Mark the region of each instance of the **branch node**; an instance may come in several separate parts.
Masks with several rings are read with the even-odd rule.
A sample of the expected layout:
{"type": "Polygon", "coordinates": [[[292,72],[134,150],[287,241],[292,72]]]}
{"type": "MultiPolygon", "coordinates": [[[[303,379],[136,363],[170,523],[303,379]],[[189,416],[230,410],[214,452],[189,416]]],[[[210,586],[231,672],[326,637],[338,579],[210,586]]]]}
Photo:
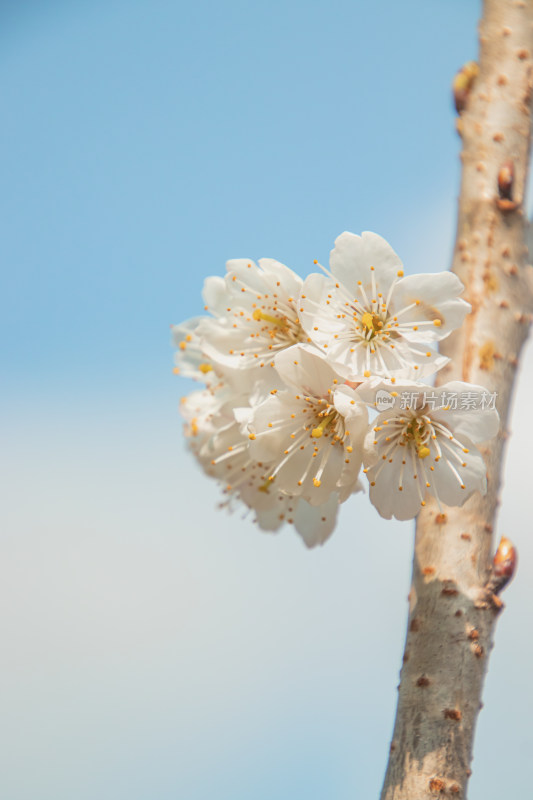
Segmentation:
{"type": "Polygon", "coordinates": [[[458,722],[462,720],[462,713],[459,709],[451,708],[447,708],[443,710],[444,719],[447,719],[458,722]]]}
{"type": "Polygon", "coordinates": [[[447,581],[443,587],[441,593],[442,595],[450,597],[457,596],[459,593],[458,589],[454,586],[452,581],[447,581]]]}
{"type": "Polygon", "coordinates": [[[429,782],[429,787],[430,791],[438,793],[444,793],[446,786],[445,782],[439,778],[432,778],[429,782]]]}

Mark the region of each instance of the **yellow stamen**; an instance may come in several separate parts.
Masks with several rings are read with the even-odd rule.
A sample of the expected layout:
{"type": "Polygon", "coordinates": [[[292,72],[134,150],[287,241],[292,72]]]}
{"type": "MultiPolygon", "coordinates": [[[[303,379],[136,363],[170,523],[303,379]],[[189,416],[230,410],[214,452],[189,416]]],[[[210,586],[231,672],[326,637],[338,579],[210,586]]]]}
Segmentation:
{"type": "Polygon", "coordinates": [[[383,328],[383,321],[376,314],[366,311],[361,317],[361,322],[364,328],[370,331],[374,334],[379,331],[383,328]]]}
{"type": "Polygon", "coordinates": [[[423,459],[430,455],[430,449],[426,446],[420,446],[418,450],[418,456],[422,459],[423,459]]]}
{"type": "Polygon", "coordinates": [[[362,324],[368,329],[372,329],[374,328],[373,321],[373,316],[370,312],[366,312],[362,315],[361,320],[362,324]]]}
{"type": "Polygon", "coordinates": [[[263,320],[280,327],[285,327],[286,323],[284,320],[278,318],[268,314],[266,314],[259,309],[255,309],[252,315],[254,320],[259,321],[263,320]]]}
{"type": "Polygon", "coordinates": [[[259,487],[258,491],[264,492],[265,493],[269,493],[270,485],[273,480],[274,482],[274,476],[269,476],[265,482],[259,487]]]}
{"type": "Polygon", "coordinates": [[[319,425],[312,430],[311,435],[314,438],[318,438],[322,437],[324,431],[330,424],[335,416],[335,412],[326,417],[321,421],[319,425]]]}
{"type": "Polygon", "coordinates": [[[207,363],[201,363],[198,368],[201,373],[206,374],[213,370],[213,366],[207,363]]]}

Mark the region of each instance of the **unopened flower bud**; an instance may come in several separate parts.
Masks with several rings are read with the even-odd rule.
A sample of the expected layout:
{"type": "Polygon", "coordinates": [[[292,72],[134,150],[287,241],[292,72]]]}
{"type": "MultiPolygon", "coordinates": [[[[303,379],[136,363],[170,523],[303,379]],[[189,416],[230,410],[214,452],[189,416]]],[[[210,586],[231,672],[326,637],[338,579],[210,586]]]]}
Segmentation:
{"type": "Polygon", "coordinates": [[[497,594],[501,592],[513,577],[516,569],[517,559],[517,553],[516,549],[510,540],[503,535],[493,559],[492,571],[492,575],[489,581],[488,587],[493,594],[497,594]]]}
{"type": "Polygon", "coordinates": [[[512,200],[514,177],[514,166],[512,161],[508,161],[501,166],[498,175],[498,185],[499,197],[502,199],[512,200]]]}
{"type": "Polygon", "coordinates": [[[471,91],[474,82],[479,72],[478,63],[471,61],[465,64],[456,74],[453,81],[453,90],[455,107],[459,114],[465,109],[469,95],[471,91]]]}

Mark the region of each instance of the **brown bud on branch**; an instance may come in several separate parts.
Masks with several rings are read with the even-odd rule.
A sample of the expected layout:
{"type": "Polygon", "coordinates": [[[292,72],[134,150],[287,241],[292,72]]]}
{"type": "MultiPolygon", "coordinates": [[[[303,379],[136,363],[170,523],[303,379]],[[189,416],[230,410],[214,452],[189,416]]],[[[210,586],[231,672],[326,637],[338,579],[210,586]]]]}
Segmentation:
{"type": "Polygon", "coordinates": [[[495,595],[499,594],[512,579],[516,570],[517,560],[517,553],[516,549],[510,540],[503,536],[493,559],[492,574],[487,585],[487,589],[495,595]]]}
{"type": "Polygon", "coordinates": [[[496,200],[498,206],[501,211],[507,212],[516,210],[519,204],[513,199],[514,183],[515,174],[513,161],[508,161],[500,166],[497,178],[498,186],[498,196],[496,200]]]}
{"type": "Polygon", "coordinates": [[[453,81],[453,92],[456,111],[460,113],[465,109],[469,95],[475,79],[479,72],[478,63],[471,61],[465,64],[456,74],[453,81]]]}
{"type": "Polygon", "coordinates": [[[502,199],[512,200],[514,177],[514,166],[512,161],[508,161],[501,166],[498,175],[498,185],[499,197],[502,199]]]}

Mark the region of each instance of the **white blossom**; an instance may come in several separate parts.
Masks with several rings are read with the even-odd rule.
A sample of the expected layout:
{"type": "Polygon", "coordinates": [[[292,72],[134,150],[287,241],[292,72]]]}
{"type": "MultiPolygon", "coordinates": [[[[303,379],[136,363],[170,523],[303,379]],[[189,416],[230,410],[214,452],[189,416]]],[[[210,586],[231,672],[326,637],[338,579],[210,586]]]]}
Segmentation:
{"type": "Polygon", "coordinates": [[[209,277],[204,284],[204,301],[211,316],[196,317],[172,328],[177,373],[204,383],[205,388],[186,397],[181,406],[189,446],[203,470],[223,487],[224,505],[231,510],[241,504],[263,530],[277,531],[285,522],[292,523],[309,547],[324,542],[334,529],[339,504],[362,489],[359,476],[363,460],[370,485],[370,499],[383,517],[414,518],[429,495],[448,505],[461,505],[474,491],[486,492],[486,468],[474,443],[493,437],[499,424],[493,396],[481,387],[456,382],[437,388],[420,384],[420,378],[441,368],[448,361],[431,347],[461,325],[471,306],[459,297],[464,286],[452,272],[405,277],[401,261],[385,240],[369,231],[360,236],[344,232],[336,241],[326,275],[312,274],[304,282],[286,266],[272,259],[228,261],[226,277],[209,277]],[[380,414],[369,429],[367,406],[378,402],[380,414]]]}
{"type": "Polygon", "coordinates": [[[174,374],[204,383],[216,397],[218,406],[231,400],[235,403],[235,407],[248,401],[259,402],[258,398],[267,395],[272,386],[281,384],[277,374],[273,369],[268,373],[250,369],[238,369],[218,362],[207,354],[204,347],[203,331],[206,321],[206,317],[196,317],[179,324],[171,326],[173,343],[176,348],[174,356],[174,374]]]}
{"type": "Polygon", "coordinates": [[[434,351],[430,344],[442,339],[461,324],[471,306],[458,297],[464,288],[457,276],[449,272],[404,276],[402,262],[388,243],[375,233],[365,232],[360,236],[345,232],[338,237],[330,257],[331,271],[325,269],[326,275],[312,274],[305,280],[301,295],[300,321],[307,334],[339,372],[349,380],[358,375],[418,379],[441,368],[449,360],[434,351]]]}
{"type": "Polygon", "coordinates": [[[405,520],[414,517],[425,504],[427,496],[434,496],[438,502],[451,506],[461,506],[475,491],[486,492],[486,466],[474,443],[485,441],[496,435],[499,425],[499,417],[495,408],[488,408],[482,403],[487,390],[480,386],[459,382],[451,382],[436,388],[409,382],[393,385],[372,379],[359,389],[359,395],[371,404],[375,404],[376,393],[389,393],[395,404],[378,415],[365,443],[365,471],[370,484],[370,499],[383,518],[405,520]],[[448,396],[466,393],[478,399],[475,408],[459,409],[446,404],[448,396]],[[402,408],[399,399],[408,394],[413,402],[402,408]]]}
{"type": "MultiPolygon", "coordinates": [[[[334,529],[339,501],[337,495],[333,494],[316,507],[309,504],[302,498],[279,492],[268,480],[270,465],[257,459],[250,453],[250,435],[243,430],[243,422],[251,409],[241,407],[236,416],[234,404],[246,402],[247,398],[237,398],[226,385],[215,392],[208,389],[193,393],[182,400],[181,411],[186,420],[186,434],[190,448],[206,474],[218,481],[222,488],[224,499],[221,506],[233,511],[242,503],[247,510],[255,511],[255,520],[261,529],[267,531],[277,531],[285,522],[293,525],[308,547],[324,543],[334,529]]],[[[259,397],[252,397],[251,401],[258,401],[259,397]]]]}
{"type": "Polygon", "coordinates": [[[320,354],[307,345],[297,345],[279,353],[275,359],[276,369],[287,386],[287,390],[273,390],[270,398],[253,409],[248,426],[251,438],[251,451],[256,458],[271,465],[267,475],[267,485],[272,484],[282,493],[303,497],[312,505],[318,505],[327,501],[333,492],[338,493],[340,502],[361,488],[358,478],[362,462],[363,444],[368,422],[367,408],[359,399],[355,389],[343,383],[331,366],[320,354]]]}
{"type": "MultiPolygon", "coordinates": [[[[298,304],[302,281],[292,270],[275,260],[263,258],[257,264],[247,259],[229,260],[226,265],[227,273],[225,278],[209,277],[204,284],[204,300],[212,318],[204,318],[201,329],[203,351],[210,359],[223,366],[240,369],[265,368],[269,372],[274,363],[273,358],[277,352],[307,338],[300,326],[298,304]]],[[[275,374],[273,370],[268,379],[273,380],[275,374]]]]}

